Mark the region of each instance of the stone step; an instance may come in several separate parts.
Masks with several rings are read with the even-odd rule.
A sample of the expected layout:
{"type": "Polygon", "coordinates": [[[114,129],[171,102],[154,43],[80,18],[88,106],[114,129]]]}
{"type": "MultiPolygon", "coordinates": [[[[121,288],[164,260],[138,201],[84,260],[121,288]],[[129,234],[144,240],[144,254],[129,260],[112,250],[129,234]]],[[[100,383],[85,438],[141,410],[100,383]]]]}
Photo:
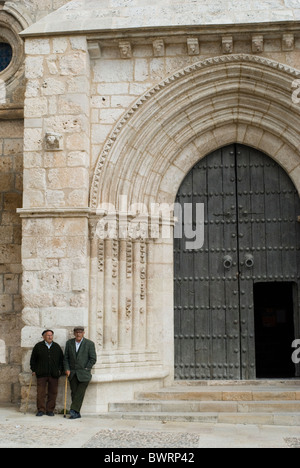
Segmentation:
{"type": "Polygon", "coordinates": [[[172,413],[168,412],[113,412],[111,413],[105,413],[98,415],[100,419],[113,420],[124,420],[147,421],[160,421],[164,423],[169,422],[193,422],[203,424],[242,424],[265,425],[290,426],[300,426],[300,412],[288,413],[242,413],[222,412],[218,413],[200,412],[176,412],[172,413]]]}
{"type": "Polygon", "coordinates": [[[292,387],[297,386],[300,390],[300,378],[293,378],[291,379],[266,379],[244,380],[176,380],[172,386],[172,388],[191,387],[207,387],[211,388],[218,387],[237,387],[272,387],[276,388],[277,387],[281,388],[292,387]]]}
{"type": "Polygon", "coordinates": [[[138,392],[135,396],[136,400],[153,400],[158,401],[162,400],[179,401],[259,401],[268,401],[272,400],[281,401],[287,401],[291,400],[300,401],[300,388],[287,388],[283,389],[270,387],[261,387],[257,388],[253,387],[227,387],[224,389],[217,387],[208,389],[205,387],[199,387],[178,389],[177,387],[153,392],[138,392]]]}
{"type": "Polygon", "coordinates": [[[111,419],[152,420],[165,422],[170,421],[186,422],[236,424],[260,424],[271,425],[300,426],[300,379],[290,380],[232,381],[175,382],[171,387],[164,388],[157,391],[137,392],[133,401],[110,403],[108,413],[99,417],[111,419]]]}
{"type": "Polygon", "coordinates": [[[111,403],[109,406],[109,412],[136,413],[185,413],[258,413],[300,413],[300,400],[274,401],[267,400],[265,401],[183,401],[136,401],[130,402],[111,403]]]}

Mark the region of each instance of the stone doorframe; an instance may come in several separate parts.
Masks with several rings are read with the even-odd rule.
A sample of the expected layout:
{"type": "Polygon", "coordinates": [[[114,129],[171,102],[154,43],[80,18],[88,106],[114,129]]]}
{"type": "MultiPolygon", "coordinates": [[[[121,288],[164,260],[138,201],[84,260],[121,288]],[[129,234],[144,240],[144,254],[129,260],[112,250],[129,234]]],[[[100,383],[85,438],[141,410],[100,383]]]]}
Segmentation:
{"type": "MultiPolygon", "coordinates": [[[[98,299],[91,295],[91,329],[98,330],[98,337],[108,366],[113,356],[131,354],[139,350],[142,367],[151,368],[156,356],[165,372],[160,372],[169,384],[174,377],[173,300],[173,239],[153,239],[140,237],[133,242],[126,240],[97,240],[97,224],[104,212],[109,217],[111,207],[116,207],[119,222],[125,206],[120,206],[121,197],[126,195],[128,206],[137,206],[140,214],[147,221],[151,204],[174,203],[179,186],[186,175],[198,160],[217,149],[232,143],[239,143],[253,147],[269,155],[285,169],[300,192],[299,120],[300,107],[292,102],[293,82],[300,77],[300,72],[289,67],[267,59],[248,55],[233,55],[208,59],[181,70],[169,77],[142,96],[116,125],[98,159],[91,188],[90,207],[94,215],[92,222],[92,266],[90,291],[101,290],[98,299]],[[147,352],[151,362],[150,367],[146,364],[147,352]]],[[[159,374],[154,372],[151,378],[159,378],[159,374]]]]}

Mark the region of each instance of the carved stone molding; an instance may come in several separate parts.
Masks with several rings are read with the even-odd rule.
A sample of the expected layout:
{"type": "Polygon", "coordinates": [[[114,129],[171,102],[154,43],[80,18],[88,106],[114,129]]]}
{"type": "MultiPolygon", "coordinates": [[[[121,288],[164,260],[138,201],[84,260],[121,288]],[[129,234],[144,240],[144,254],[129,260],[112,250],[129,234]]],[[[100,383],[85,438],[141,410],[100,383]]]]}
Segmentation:
{"type": "Polygon", "coordinates": [[[0,73],[0,79],[5,83],[7,90],[7,98],[11,100],[11,94],[16,88],[22,86],[20,81],[24,71],[24,47],[23,42],[19,34],[23,28],[19,21],[10,13],[0,9],[0,41],[9,43],[12,48],[13,53],[11,61],[7,68],[0,73]]]}
{"type": "Polygon", "coordinates": [[[109,350],[126,350],[127,354],[134,348],[144,351],[146,346],[146,334],[149,333],[147,319],[147,284],[148,278],[147,274],[148,262],[146,241],[141,240],[107,239],[103,240],[94,238],[94,254],[91,266],[93,282],[93,289],[91,299],[93,303],[93,314],[97,321],[98,338],[97,342],[100,349],[109,350]]]}
{"type": "Polygon", "coordinates": [[[24,117],[24,109],[23,105],[19,104],[7,104],[5,105],[0,105],[0,120],[14,120],[23,119],[24,117]]]}
{"type": "MultiPolygon", "coordinates": [[[[79,218],[83,217],[88,218],[91,216],[91,210],[88,208],[77,208],[32,208],[31,209],[21,208],[17,209],[17,213],[19,214],[21,218],[79,218]]],[[[99,219],[97,217],[97,222],[99,219]]]]}
{"type": "MultiPolygon", "coordinates": [[[[261,25],[236,25],[231,27],[219,25],[218,29],[200,26],[183,31],[179,30],[168,31],[158,30],[153,34],[148,31],[131,31],[127,38],[124,33],[118,34],[115,30],[113,35],[104,33],[94,34],[88,41],[91,45],[91,54],[95,54],[95,58],[100,58],[99,52],[99,48],[105,48],[108,54],[110,49],[120,48],[120,56],[125,59],[129,59],[133,57],[132,50],[134,48],[138,49],[145,46],[152,46],[153,57],[160,57],[165,56],[169,46],[175,47],[181,44],[181,54],[186,54],[190,56],[196,56],[210,48],[212,43],[216,44],[219,43],[224,54],[234,54],[233,43],[235,47],[241,54],[247,42],[247,50],[250,46],[253,54],[258,54],[265,51],[265,43],[267,43],[269,48],[272,43],[272,52],[293,51],[296,44],[296,39],[299,40],[299,27],[297,22],[288,26],[271,22],[272,23],[261,25]]],[[[115,49],[112,56],[115,57],[115,49]]]]}

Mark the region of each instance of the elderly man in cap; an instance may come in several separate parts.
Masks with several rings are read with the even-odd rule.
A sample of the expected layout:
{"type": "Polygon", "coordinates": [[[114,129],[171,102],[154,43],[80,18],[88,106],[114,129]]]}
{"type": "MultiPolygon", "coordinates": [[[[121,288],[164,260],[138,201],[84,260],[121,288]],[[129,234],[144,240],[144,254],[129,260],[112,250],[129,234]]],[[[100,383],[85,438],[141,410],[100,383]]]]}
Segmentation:
{"type": "Polygon", "coordinates": [[[76,327],[74,330],[74,334],[75,338],[67,341],[65,350],[64,363],[65,372],[68,377],[70,382],[72,403],[70,410],[70,419],[76,419],[81,418],[80,412],[83,402],[86,390],[92,377],[91,370],[97,361],[97,357],[94,343],[84,337],[85,331],[83,327],[76,327]]]}
{"type": "Polygon", "coordinates": [[[53,417],[56,404],[58,389],[58,382],[59,378],[63,373],[63,353],[61,347],[53,341],[54,332],[51,330],[45,330],[42,334],[43,340],[34,346],[31,356],[30,365],[33,375],[36,375],[37,381],[37,412],[36,416],[42,416],[46,414],[53,417]],[[48,390],[47,402],[46,403],[47,388],[48,390]]]}

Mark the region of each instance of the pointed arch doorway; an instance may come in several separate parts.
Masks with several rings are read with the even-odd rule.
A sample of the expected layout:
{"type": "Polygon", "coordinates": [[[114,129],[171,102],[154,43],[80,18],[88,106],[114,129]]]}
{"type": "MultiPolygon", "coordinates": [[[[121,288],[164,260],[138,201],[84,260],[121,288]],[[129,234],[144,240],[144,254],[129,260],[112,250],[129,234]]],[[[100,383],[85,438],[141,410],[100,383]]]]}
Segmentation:
{"type": "Polygon", "coordinates": [[[299,196],[291,180],[283,169],[273,160],[264,154],[250,147],[234,144],[218,150],[206,157],[196,164],[183,181],[177,195],[176,201],[184,207],[184,203],[205,203],[205,239],[203,248],[196,250],[186,250],[186,238],[174,239],[174,278],[175,378],[186,380],[278,378],[291,378],[299,375],[299,367],[292,363],[292,342],[299,334],[299,304],[298,295],[300,280],[300,224],[296,221],[300,211],[299,196]]]}

